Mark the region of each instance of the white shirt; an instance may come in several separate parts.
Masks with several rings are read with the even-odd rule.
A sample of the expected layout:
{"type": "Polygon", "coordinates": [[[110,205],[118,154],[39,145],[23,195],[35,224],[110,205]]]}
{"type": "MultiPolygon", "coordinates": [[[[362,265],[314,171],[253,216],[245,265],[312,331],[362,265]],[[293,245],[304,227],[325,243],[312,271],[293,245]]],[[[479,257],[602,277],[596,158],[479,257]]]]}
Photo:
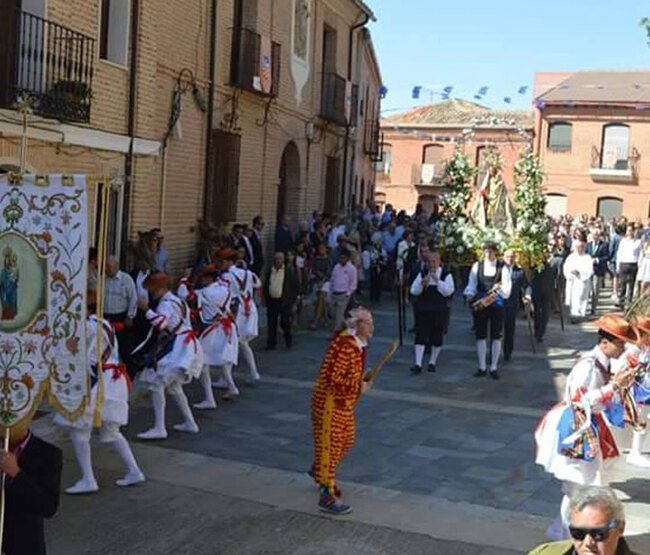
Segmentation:
{"type": "Polygon", "coordinates": [[[632,263],[630,264],[638,263],[642,242],[640,239],[632,239],[625,237],[620,241],[619,246],[618,245],[616,264],[619,269],[621,263],[632,263]]]}
{"type": "Polygon", "coordinates": [[[599,347],[595,347],[592,351],[587,352],[573,367],[567,379],[565,394],[566,400],[574,398],[577,393],[582,389],[586,390],[584,396],[592,407],[596,409],[601,408],[601,402],[605,396],[613,391],[613,386],[607,382],[608,376],[601,371],[594,362],[598,361],[606,371],[610,366],[610,359],[601,351],[599,347]]]}
{"type": "Polygon", "coordinates": [[[328,241],[328,245],[331,249],[335,249],[338,245],[337,240],[340,235],[344,235],[346,229],[344,224],[340,224],[332,229],[329,234],[328,241]]]}
{"type": "Polygon", "coordinates": [[[135,317],[137,309],[137,299],[136,286],[130,275],[122,271],[118,271],[114,277],[105,276],[105,286],[104,311],[106,314],[113,315],[124,313],[130,318],[135,317]]]}
{"type": "MultiPolygon", "coordinates": [[[[478,288],[478,276],[479,262],[476,262],[472,267],[469,277],[468,284],[464,291],[464,295],[469,298],[476,296],[478,288]]],[[[511,277],[511,272],[504,266],[501,275],[501,282],[499,285],[499,293],[502,299],[506,300],[510,297],[512,284],[511,277]]],[[[484,275],[488,277],[496,276],[498,260],[491,261],[486,259],[483,261],[484,267],[484,275]]]]}
{"type": "Polygon", "coordinates": [[[450,273],[446,276],[444,280],[441,281],[442,267],[438,267],[435,273],[437,283],[434,282],[431,272],[425,282],[425,281],[421,273],[418,273],[410,288],[411,295],[418,296],[424,292],[425,287],[433,286],[435,284],[438,291],[442,296],[447,297],[451,296],[455,290],[455,286],[452,274],[450,273]]]}

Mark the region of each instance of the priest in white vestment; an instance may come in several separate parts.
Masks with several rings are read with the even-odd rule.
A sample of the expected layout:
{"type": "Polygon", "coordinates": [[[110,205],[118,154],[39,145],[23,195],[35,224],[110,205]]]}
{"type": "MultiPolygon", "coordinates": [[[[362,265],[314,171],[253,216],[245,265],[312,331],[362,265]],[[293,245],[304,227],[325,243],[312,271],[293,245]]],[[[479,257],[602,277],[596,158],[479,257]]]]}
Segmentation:
{"type": "Polygon", "coordinates": [[[574,246],[573,251],[567,258],[564,264],[563,271],[566,280],[565,299],[565,303],[569,308],[572,322],[577,319],[586,317],[589,304],[593,272],[593,260],[586,252],[586,244],[582,241],[574,240],[574,246]]]}

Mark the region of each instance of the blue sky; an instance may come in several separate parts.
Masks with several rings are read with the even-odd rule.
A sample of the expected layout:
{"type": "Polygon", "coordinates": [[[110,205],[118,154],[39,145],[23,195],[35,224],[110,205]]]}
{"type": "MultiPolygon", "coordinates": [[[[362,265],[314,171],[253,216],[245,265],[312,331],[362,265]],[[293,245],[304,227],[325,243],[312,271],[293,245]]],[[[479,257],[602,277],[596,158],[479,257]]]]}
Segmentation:
{"type": "Polygon", "coordinates": [[[481,86],[488,86],[489,90],[482,103],[495,108],[528,108],[531,104],[533,76],[536,71],[568,71],[582,69],[599,69],[650,68],[650,49],[639,23],[642,16],[650,16],[650,3],[646,0],[546,0],[542,2],[527,0],[367,0],[378,19],[371,28],[384,82],[390,91],[383,104],[384,116],[430,101],[430,94],[423,89],[419,102],[410,98],[414,85],[426,87],[453,85],[455,96],[471,100],[481,86]],[[519,86],[529,86],[528,95],[517,95],[519,86]],[[502,102],[505,96],[512,96],[512,105],[502,102]]]}

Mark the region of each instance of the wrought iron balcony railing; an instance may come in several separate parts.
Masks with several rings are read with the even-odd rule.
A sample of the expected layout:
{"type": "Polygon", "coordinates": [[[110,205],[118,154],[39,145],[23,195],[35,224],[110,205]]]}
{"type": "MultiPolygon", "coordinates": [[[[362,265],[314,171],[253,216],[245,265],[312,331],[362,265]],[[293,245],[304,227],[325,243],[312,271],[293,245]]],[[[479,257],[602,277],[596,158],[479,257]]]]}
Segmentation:
{"type": "Polygon", "coordinates": [[[90,116],[95,50],[95,39],[58,24],[23,11],[9,13],[0,13],[1,16],[7,16],[6,27],[0,40],[0,104],[10,108],[17,98],[26,93],[30,95],[34,112],[40,115],[68,121],[89,122],[90,116]]]}
{"type": "Polygon", "coordinates": [[[357,122],[358,102],[358,85],[350,84],[349,89],[345,78],[333,72],[324,72],[322,80],[322,86],[321,107],[320,116],[324,119],[341,126],[355,126],[357,122]]]}
{"type": "Polygon", "coordinates": [[[634,147],[631,148],[629,153],[625,157],[621,156],[617,148],[608,148],[600,149],[594,146],[592,148],[590,174],[592,178],[597,181],[618,182],[631,182],[636,181],[638,174],[638,162],[640,158],[640,152],[634,147]]]}
{"type": "Polygon", "coordinates": [[[231,65],[231,83],[236,87],[265,96],[277,97],[279,92],[281,60],[281,45],[275,42],[270,42],[268,51],[263,54],[263,38],[259,33],[243,28],[235,28],[234,32],[231,65]]]}
{"type": "Polygon", "coordinates": [[[378,119],[372,120],[367,118],[365,127],[364,146],[365,153],[369,155],[373,161],[377,161],[381,159],[381,154],[380,145],[382,141],[382,134],[380,128],[380,123],[378,119]]]}

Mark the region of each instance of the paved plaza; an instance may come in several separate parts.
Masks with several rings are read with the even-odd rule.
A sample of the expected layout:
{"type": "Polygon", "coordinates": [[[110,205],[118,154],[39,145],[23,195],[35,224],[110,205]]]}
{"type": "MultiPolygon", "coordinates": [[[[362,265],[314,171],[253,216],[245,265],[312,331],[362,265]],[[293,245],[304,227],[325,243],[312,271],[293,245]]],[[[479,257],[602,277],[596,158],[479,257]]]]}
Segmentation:
{"type": "MultiPolygon", "coordinates": [[[[499,554],[523,553],[545,539],[544,531],[558,510],[561,497],[559,484],[534,463],[533,430],[544,412],[559,399],[567,372],[580,351],[592,347],[595,337],[588,324],[561,329],[557,316],[553,319],[545,342],[533,355],[524,320],[519,321],[514,359],[503,366],[501,381],[472,378],[476,363],[469,310],[458,301],[454,307],[450,330],[435,374],[409,375],[412,358],[411,334],[384,370],[373,389],[357,408],[357,442],[338,472],[345,500],[354,506],[354,513],[338,520],[320,515],[316,509],[316,489],[305,474],[311,463],[310,393],[330,332],[299,329],[294,349],[264,352],[262,339],[256,345],[263,382],[253,389],[242,384],[242,397],[234,403],[222,402],[216,412],[198,413],[199,436],[172,432],[166,442],[143,443],[134,436],[149,427],[153,416],[145,392],[135,394],[127,433],[149,482],[126,491],[111,485],[121,471],[117,458],[102,446],[95,444],[94,459],[101,488],[100,494],[79,498],[63,497],[61,510],[47,528],[50,554],[120,553],[267,554],[499,554]]],[[[644,553],[650,552],[650,472],[629,467],[621,458],[610,471],[612,483],[626,503],[631,544],[644,553]]],[[[396,304],[389,297],[375,307],[376,334],[369,350],[369,364],[376,362],[397,332],[396,304]]],[[[64,486],[74,482],[78,471],[66,436],[51,426],[49,416],[35,422],[36,431],[65,447],[64,486]]],[[[168,405],[168,424],[179,420],[172,401],[168,405]]],[[[196,383],[188,389],[192,401],[201,399],[196,383]]],[[[631,441],[623,434],[622,448],[631,441]]]]}

